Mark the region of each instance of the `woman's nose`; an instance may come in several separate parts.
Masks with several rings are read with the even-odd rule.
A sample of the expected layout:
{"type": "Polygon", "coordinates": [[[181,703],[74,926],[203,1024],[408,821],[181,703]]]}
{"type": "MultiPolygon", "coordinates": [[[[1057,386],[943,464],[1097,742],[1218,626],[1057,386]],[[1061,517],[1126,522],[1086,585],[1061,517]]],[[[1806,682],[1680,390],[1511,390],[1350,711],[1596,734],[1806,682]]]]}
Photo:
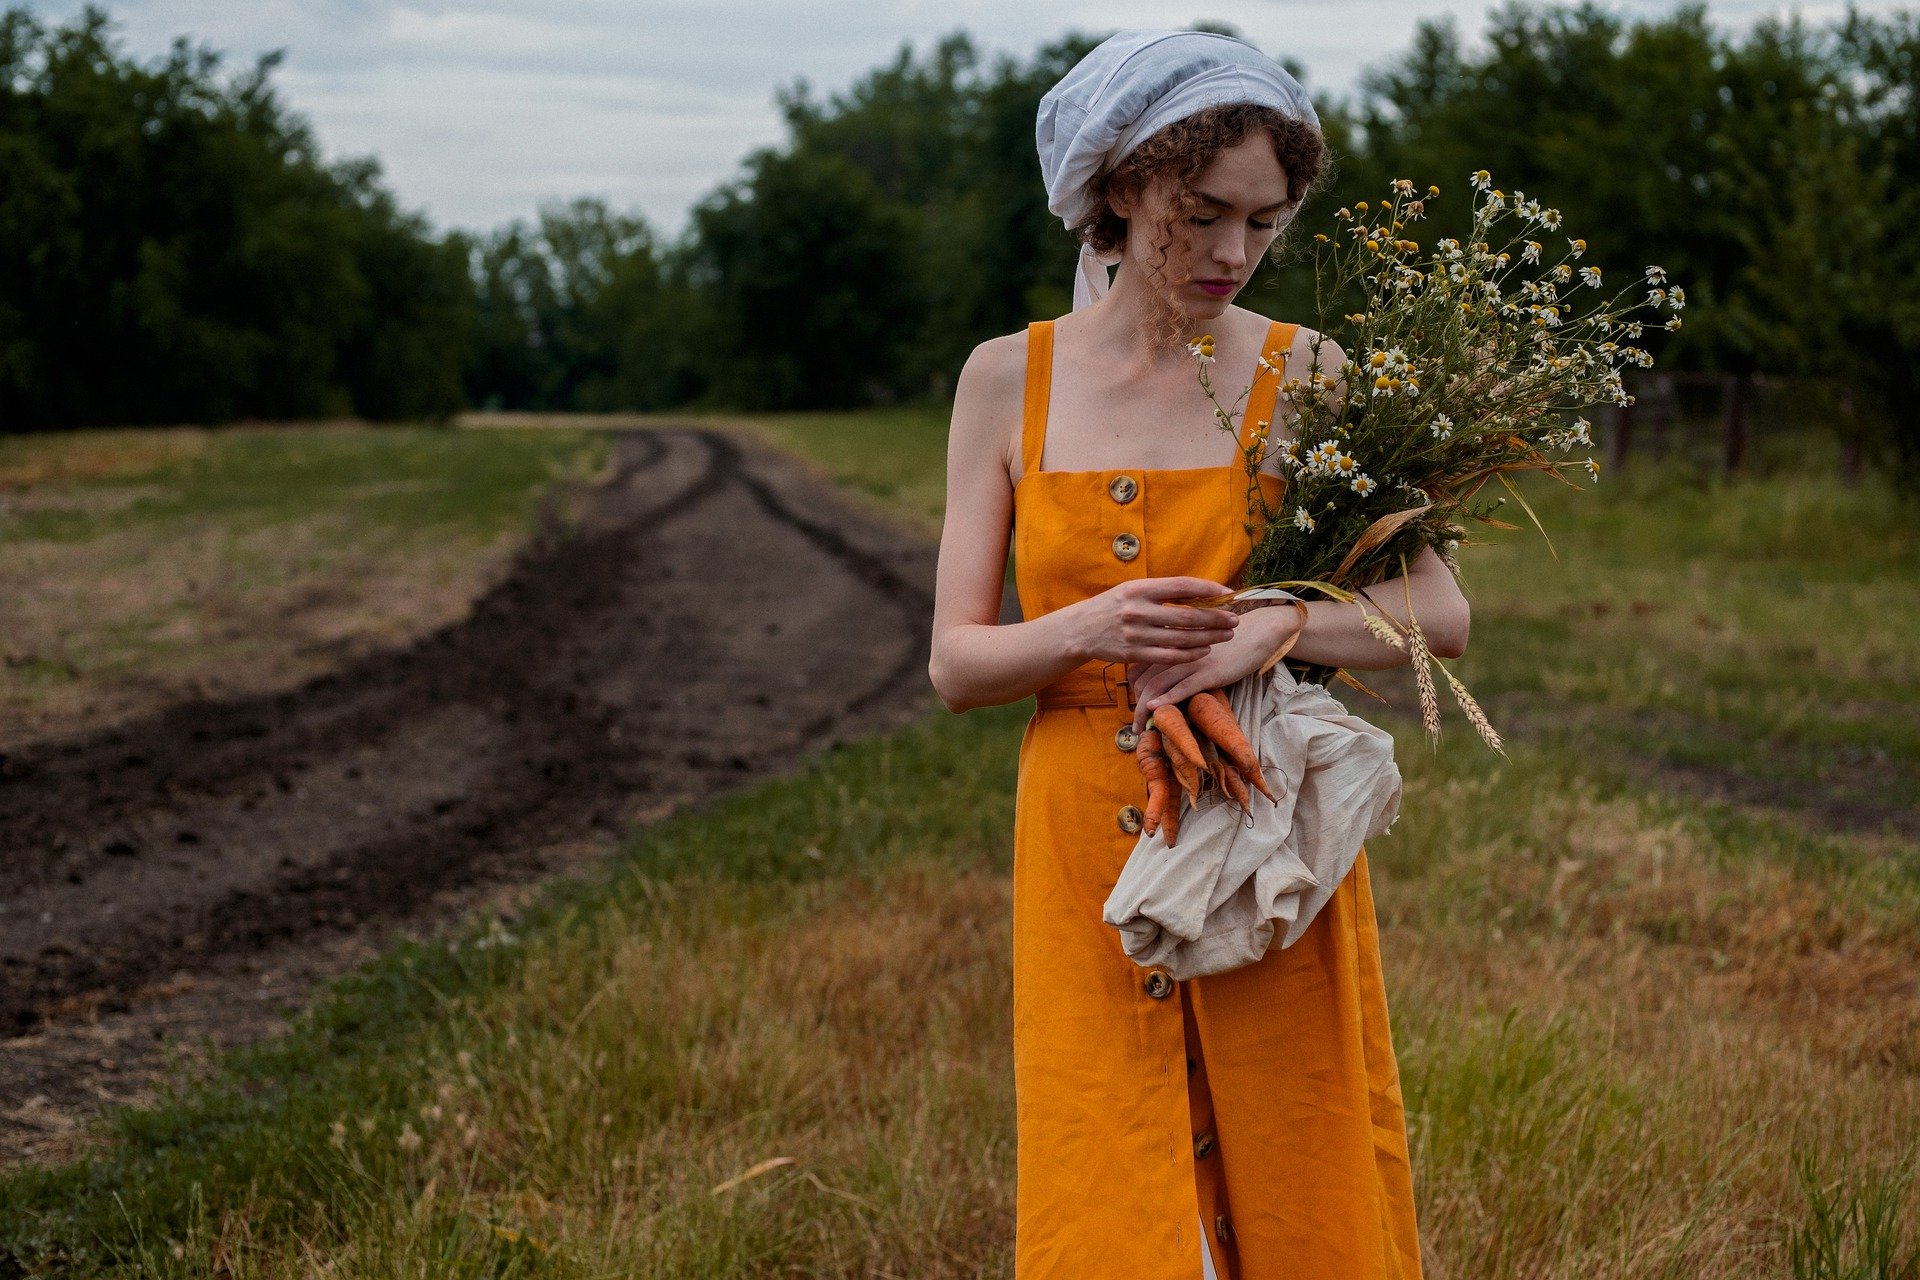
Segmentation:
{"type": "Polygon", "coordinates": [[[1239,236],[1221,237],[1214,247],[1213,257],[1218,264],[1232,273],[1237,273],[1246,261],[1245,247],[1239,236]]]}

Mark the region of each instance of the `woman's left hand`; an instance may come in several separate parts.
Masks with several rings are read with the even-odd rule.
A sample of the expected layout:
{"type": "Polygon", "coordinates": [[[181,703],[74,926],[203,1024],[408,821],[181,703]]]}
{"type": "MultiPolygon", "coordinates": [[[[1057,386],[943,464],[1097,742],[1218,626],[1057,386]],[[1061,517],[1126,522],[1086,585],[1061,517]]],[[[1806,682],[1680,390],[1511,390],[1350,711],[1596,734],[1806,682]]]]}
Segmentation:
{"type": "Polygon", "coordinates": [[[1135,702],[1133,728],[1143,732],[1154,709],[1168,703],[1177,703],[1202,690],[1222,688],[1259,670],[1276,649],[1287,643],[1306,622],[1306,609],[1296,605],[1276,605],[1253,610],[1242,618],[1231,639],[1212,645],[1199,660],[1181,663],[1129,664],[1127,678],[1135,702]]]}

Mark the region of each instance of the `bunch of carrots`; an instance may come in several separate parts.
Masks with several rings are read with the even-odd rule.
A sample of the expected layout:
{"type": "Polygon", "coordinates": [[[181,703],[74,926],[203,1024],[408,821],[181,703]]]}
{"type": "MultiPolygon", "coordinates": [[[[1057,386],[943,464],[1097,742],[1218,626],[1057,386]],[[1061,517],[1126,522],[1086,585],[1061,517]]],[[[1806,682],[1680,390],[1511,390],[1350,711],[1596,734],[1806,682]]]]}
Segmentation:
{"type": "Polygon", "coordinates": [[[1217,783],[1232,802],[1244,811],[1249,801],[1251,787],[1277,803],[1260,766],[1256,753],[1236,720],[1226,696],[1219,690],[1204,690],[1188,697],[1184,712],[1179,704],[1169,703],[1156,708],[1136,746],[1136,758],[1149,790],[1143,830],[1150,835],[1164,825],[1166,844],[1176,845],[1182,793],[1191,803],[1207,788],[1217,783]]]}

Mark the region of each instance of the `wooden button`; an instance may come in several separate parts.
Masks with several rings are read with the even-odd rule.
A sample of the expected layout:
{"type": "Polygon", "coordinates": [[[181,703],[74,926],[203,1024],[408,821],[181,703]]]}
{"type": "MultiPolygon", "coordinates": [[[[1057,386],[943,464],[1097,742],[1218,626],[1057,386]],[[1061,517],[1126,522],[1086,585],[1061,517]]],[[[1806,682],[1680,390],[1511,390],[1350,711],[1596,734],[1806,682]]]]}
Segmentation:
{"type": "Polygon", "coordinates": [[[1141,829],[1144,819],[1143,812],[1136,805],[1128,804],[1120,809],[1117,815],[1117,821],[1122,830],[1130,834],[1136,833],[1141,829]]]}
{"type": "Polygon", "coordinates": [[[1210,1131],[1201,1134],[1196,1137],[1194,1145],[1194,1153],[1196,1158],[1205,1159],[1215,1148],[1215,1137],[1210,1131]]]}
{"type": "Polygon", "coordinates": [[[1109,494],[1116,502],[1124,504],[1133,500],[1138,491],[1138,483],[1132,476],[1123,474],[1114,477],[1109,484],[1109,494]]]}
{"type": "Polygon", "coordinates": [[[1144,988],[1149,996],[1157,1000],[1166,998],[1174,990],[1174,982],[1165,970],[1156,968],[1148,972],[1144,980],[1144,988]]]}
{"type": "Polygon", "coordinates": [[[1133,725],[1130,723],[1121,727],[1115,734],[1115,744],[1118,749],[1124,752],[1130,752],[1135,750],[1138,744],[1139,736],[1133,725]]]}
{"type": "Polygon", "coordinates": [[[1216,1217],[1215,1227],[1217,1239],[1223,1244],[1231,1242],[1232,1237],[1231,1225],[1226,1215],[1222,1214],[1216,1217]]]}
{"type": "Polygon", "coordinates": [[[1132,561],[1139,553],[1141,544],[1139,538],[1130,532],[1122,532],[1113,538],[1112,547],[1113,554],[1122,561],[1132,561]]]}

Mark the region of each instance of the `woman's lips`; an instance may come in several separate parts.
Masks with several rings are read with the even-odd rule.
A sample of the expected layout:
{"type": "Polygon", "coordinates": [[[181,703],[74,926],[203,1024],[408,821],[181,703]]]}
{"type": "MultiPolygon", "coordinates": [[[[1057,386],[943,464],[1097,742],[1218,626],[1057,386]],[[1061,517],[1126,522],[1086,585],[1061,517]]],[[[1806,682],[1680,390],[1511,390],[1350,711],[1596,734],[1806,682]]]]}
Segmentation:
{"type": "Polygon", "coordinates": [[[1216,297],[1225,296],[1231,293],[1236,286],[1233,280],[1202,280],[1194,282],[1203,290],[1216,297]]]}

